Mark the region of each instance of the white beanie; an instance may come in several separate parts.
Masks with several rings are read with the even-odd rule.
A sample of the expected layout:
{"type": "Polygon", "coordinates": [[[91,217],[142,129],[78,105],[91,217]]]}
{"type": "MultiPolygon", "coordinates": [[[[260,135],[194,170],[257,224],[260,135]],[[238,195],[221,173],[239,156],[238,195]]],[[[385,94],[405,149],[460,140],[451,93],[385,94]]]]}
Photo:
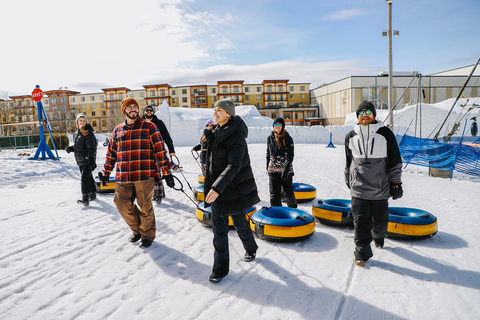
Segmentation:
{"type": "Polygon", "coordinates": [[[89,123],[88,120],[88,119],[85,113],[79,113],[76,117],[76,126],[79,127],[78,124],[78,122],[79,118],[84,117],[86,121],[87,125],[89,123]]]}

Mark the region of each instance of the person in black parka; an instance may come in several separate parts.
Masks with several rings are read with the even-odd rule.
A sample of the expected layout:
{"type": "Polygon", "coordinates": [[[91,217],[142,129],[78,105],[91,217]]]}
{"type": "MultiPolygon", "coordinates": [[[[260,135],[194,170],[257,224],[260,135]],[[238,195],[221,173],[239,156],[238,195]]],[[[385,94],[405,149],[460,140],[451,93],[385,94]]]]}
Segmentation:
{"type": "Polygon", "coordinates": [[[79,113],[76,118],[76,124],[78,129],[73,136],[73,145],[66,148],[67,153],[74,152],[76,161],[81,173],[81,183],[82,199],[77,201],[81,205],[88,206],[90,201],[96,199],[96,185],[92,173],[96,167],[97,140],[94,134],[93,127],[88,123],[88,119],[84,113],[79,113]]]}
{"type": "Polygon", "coordinates": [[[254,260],[258,248],[249,224],[246,219],[246,210],[260,201],[251,165],[246,140],[248,133],[248,129],[245,123],[239,116],[235,116],[235,106],[232,99],[221,99],[214,105],[214,117],[216,125],[213,131],[205,130],[204,132],[208,143],[204,191],[206,195],[205,200],[206,205],[211,205],[212,211],[212,221],[214,253],[214,263],[209,281],[215,283],[220,282],[229,272],[228,216],[231,216],[234,225],[246,251],[243,259],[248,262],[254,260]]]}
{"type": "MultiPolygon", "coordinates": [[[[154,115],[154,110],[152,106],[148,105],[143,109],[143,119],[151,122],[155,124],[159,130],[165,144],[167,145],[170,157],[175,156],[175,151],[173,141],[164,122],[154,115]]],[[[158,203],[160,203],[165,196],[165,192],[162,180],[155,182],[154,193],[152,200],[158,203]]]]}
{"type": "Polygon", "coordinates": [[[286,202],[288,207],[297,208],[297,204],[292,183],[293,176],[294,174],[292,164],[294,156],[294,144],[292,138],[285,129],[285,122],[283,118],[278,118],[274,120],[273,127],[274,129],[271,134],[267,139],[267,149],[266,158],[267,170],[269,178],[270,202],[270,206],[282,206],[281,197],[282,187],[285,194],[286,202]]]}

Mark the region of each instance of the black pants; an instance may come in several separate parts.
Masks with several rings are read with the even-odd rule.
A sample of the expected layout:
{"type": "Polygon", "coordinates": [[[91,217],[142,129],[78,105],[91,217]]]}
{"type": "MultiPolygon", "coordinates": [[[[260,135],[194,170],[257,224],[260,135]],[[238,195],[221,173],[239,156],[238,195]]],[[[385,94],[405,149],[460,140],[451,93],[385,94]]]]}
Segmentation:
{"type": "MultiPolygon", "coordinates": [[[[211,271],[226,274],[228,274],[229,270],[229,249],[228,234],[229,230],[228,221],[228,215],[223,213],[218,210],[218,207],[214,201],[211,206],[212,210],[212,220],[214,255],[214,265],[211,271]]],[[[248,221],[247,222],[245,213],[233,215],[231,216],[234,226],[243,244],[245,250],[250,253],[256,252],[258,248],[248,221]]]]}
{"type": "Polygon", "coordinates": [[[352,213],[354,225],[354,234],[355,250],[354,254],[356,259],[360,259],[366,261],[373,256],[373,253],[370,245],[373,239],[384,239],[387,230],[389,218],[388,203],[388,199],[380,200],[366,200],[354,197],[352,197],[352,213]]]}
{"type": "Polygon", "coordinates": [[[85,165],[83,166],[79,166],[79,167],[81,174],[81,188],[82,194],[96,193],[96,187],[94,179],[92,173],[92,171],[89,165],[85,165]]]}
{"type": "Polygon", "coordinates": [[[284,192],[286,200],[287,207],[297,208],[297,202],[294,194],[294,190],[292,184],[292,179],[293,177],[291,173],[286,180],[281,180],[281,173],[269,173],[269,179],[270,201],[270,206],[282,206],[281,200],[282,194],[282,187],[284,192]]]}

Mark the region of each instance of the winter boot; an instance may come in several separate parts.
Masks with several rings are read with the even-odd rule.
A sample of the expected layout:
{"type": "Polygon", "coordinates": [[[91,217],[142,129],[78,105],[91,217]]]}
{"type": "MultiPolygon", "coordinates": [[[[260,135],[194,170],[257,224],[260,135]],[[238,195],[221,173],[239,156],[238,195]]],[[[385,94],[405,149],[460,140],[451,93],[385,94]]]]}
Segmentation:
{"type": "Polygon", "coordinates": [[[89,204],[89,195],[87,194],[83,194],[82,196],[82,200],[77,200],[78,205],[79,204],[82,204],[84,206],[88,206],[89,204]]]}
{"type": "Polygon", "coordinates": [[[96,192],[92,192],[94,193],[89,193],[89,201],[95,200],[97,199],[96,192]]]}

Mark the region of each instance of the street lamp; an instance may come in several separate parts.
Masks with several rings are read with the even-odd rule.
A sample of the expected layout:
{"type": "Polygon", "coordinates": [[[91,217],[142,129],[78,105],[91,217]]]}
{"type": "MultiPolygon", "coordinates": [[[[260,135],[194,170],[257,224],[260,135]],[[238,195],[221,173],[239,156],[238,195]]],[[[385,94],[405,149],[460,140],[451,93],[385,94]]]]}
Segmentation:
{"type": "MultiPolygon", "coordinates": [[[[388,69],[389,67],[388,76],[388,106],[389,114],[392,113],[393,107],[393,74],[392,51],[392,35],[399,35],[399,32],[395,30],[392,30],[392,4],[393,0],[385,0],[388,5],[388,30],[382,33],[383,36],[388,35],[388,69]]],[[[389,117],[389,126],[393,129],[393,115],[389,117]]]]}

